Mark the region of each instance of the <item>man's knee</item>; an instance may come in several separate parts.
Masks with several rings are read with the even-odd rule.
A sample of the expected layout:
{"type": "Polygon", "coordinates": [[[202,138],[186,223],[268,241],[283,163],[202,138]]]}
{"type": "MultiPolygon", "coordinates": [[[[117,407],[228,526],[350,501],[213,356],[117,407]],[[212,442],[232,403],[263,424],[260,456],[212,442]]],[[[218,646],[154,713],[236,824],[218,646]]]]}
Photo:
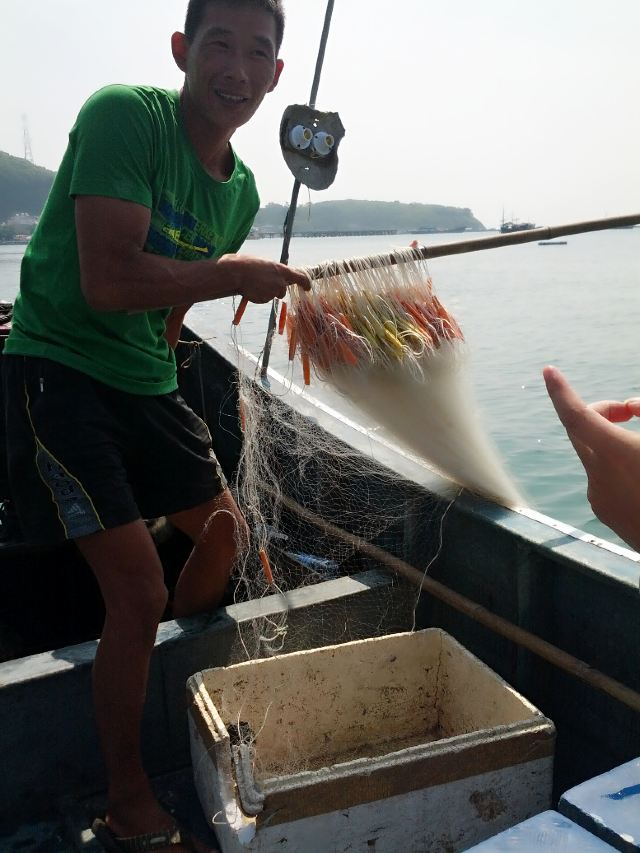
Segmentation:
{"type": "Polygon", "coordinates": [[[167,588],[162,579],[138,577],[130,579],[118,589],[114,586],[104,597],[107,616],[115,619],[122,624],[137,624],[142,629],[155,629],[166,609],[169,597],[167,588]]]}
{"type": "Polygon", "coordinates": [[[78,539],[76,544],[93,571],[98,581],[108,616],[122,623],[138,620],[145,628],[158,622],[165,609],[168,598],[168,592],[164,582],[163,568],[156,549],[143,522],[138,521],[130,524],[104,531],[78,539]]]}
{"type": "Polygon", "coordinates": [[[195,545],[210,545],[217,547],[233,546],[240,552],[245,551],[248,547],[250,535],[249,529],[244,517],[230,493],[227,489],[216,498],[206,504],[168,517],[170,522],[189,537],[195,545]]]}
{"type": "Polygon", "coordinates": [[[249,549],[250,539],[250,529],[244,517],[240,512],[234,520],[235,524],[234,533],[236,548],[239,555],[244,553],[249,549]]]}
{"type": "Polygon", "coordinates": [[[233,548],[239,555],[248,550],[250,539],[250,530],[244,517],[237,507],[231,507],[218,510],[212,517],[206,530],[202,535],[212,535],[212,544],[220,546],[226,544],[233,548]]]}

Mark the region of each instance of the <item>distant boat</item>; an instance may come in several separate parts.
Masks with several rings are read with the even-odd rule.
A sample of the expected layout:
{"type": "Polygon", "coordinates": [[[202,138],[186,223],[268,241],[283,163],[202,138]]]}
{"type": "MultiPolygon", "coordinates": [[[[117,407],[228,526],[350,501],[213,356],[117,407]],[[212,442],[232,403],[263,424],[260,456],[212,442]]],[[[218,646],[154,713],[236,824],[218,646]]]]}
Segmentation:
{"type": "Polygon", "coordinates": [[[516,220],[505,221],[503,218],[500,228],[500,233],[512,233],[522,231],[532,230],[536,227],[535,223],[525,222],[520,222],[516,220]]]}
{"type": "Polygon", "coordinates": [[[567,245],[567,241],[541,241],[537,243],[540,246],[560,246],[567,245]]]}

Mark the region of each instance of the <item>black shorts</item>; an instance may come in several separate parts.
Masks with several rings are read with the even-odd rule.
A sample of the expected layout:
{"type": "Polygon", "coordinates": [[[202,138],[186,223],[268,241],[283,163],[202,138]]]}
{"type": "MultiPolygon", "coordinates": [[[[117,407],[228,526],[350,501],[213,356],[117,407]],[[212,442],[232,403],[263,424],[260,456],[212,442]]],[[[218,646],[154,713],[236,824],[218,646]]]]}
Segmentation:
{"type": "Polygon", "coordinates": [[[119,526],[141,518],[155,518],[192,508],[219,496],[226,484],[212,449],[208,426],[189,408],[178,392],[155,396],[134,395],[111,388],[78,371],[47,359],[6,355],[2,359],[10,490],[25,540],[40,544],[51,544],[119,526]]]}

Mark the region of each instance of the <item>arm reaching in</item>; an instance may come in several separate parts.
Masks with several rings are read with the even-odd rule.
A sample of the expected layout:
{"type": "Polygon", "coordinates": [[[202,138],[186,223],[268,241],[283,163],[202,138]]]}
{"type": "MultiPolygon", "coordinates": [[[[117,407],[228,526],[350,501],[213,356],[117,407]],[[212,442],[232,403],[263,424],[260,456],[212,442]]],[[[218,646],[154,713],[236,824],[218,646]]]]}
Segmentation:
{"type": "Polygon", "coordinates": [[[613,530],[634,549],[640,550],[640,434],[625,430],[614,424],[628,421],[635,416],[640,416],[640,399],[634,398],[624,402],[612,401],[601,401],[588,406],[576,393],[559,370],[548,365],[543,372],[547,390],[557,413],[585,469],[588,479],[587,497],[596,516],[613,530]]]}

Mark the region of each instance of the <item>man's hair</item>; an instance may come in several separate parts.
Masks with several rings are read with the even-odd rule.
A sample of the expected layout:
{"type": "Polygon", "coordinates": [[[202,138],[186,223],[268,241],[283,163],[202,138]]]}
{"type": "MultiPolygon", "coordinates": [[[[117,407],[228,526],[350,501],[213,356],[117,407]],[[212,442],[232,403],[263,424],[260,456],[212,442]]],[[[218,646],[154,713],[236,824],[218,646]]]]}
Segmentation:
{"type": "Polygon", "coordinates": [[[185,34],[190,43],[194,39],[201,23],[207,6],[216,3],[220,5],[237,6],[241,5],[250,6],[266,11],[273,16],[276,26],[276,52],[279,52],[284,33],[285,15],[282,0],[189,0],[185,23],[185,34]]]}

